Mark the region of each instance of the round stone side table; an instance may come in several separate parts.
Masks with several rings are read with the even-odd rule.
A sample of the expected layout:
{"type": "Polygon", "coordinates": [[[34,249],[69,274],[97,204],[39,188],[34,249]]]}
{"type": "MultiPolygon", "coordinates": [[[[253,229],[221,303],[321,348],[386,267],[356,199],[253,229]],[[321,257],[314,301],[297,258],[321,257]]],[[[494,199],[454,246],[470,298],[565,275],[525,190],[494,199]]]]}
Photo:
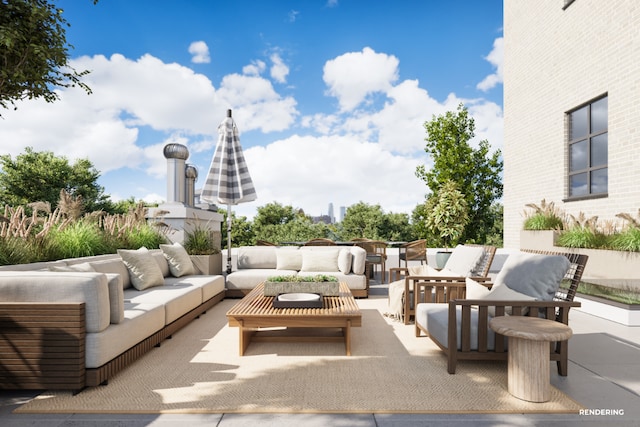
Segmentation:
{"type": "Polygon", "coordinates": [[[508,337],[508,392],[519,399],[534,402],[547,402],[550,398],[550,342],[564,341],[570,338],[572,334],[571,328],[560,322],[540,318],[524,316],[502,316],[491,319],[489,325],[491,329],[498,333],[508,337]]]}

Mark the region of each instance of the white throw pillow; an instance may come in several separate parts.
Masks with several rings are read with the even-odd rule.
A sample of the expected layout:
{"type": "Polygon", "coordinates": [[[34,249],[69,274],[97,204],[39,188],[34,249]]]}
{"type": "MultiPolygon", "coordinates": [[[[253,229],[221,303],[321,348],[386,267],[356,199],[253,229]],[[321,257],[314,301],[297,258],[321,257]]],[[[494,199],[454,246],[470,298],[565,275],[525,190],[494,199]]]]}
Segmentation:
{"type": "Polygon", "coordinates": [[[175,277],[179,277],[196,274],[192,261],[185,248],[177,242],[171,245],[163,244],[159,246],[168,263],[170,272],[175,277]]]}
{"type": "Polygon", "coordinates": [[[296,248],[277,248],[276,251],[277,260],[277,264],[276,268],[279,270],[293,270],[297,271],[301,270],[302,266],[302,255],[301,251],[296,248]]]}
{"type": "Polygon", "coordinates": [[[470,278],[466,278],[466,299],[471,300],[486,299],[490,291],[487,287],[470,278]]]}
{"type": "Polygon", "coordinates": [[[155,286],[160,286],[164,284],[164,278],[161,270],[158,264],[149,251],[144,246],[137,250],[130,250],[118,249],[117,252],[119,254],[128,270],[132,285],[139,290],[143,290],[155,286]]]}
{"type": "MultiPolygon", "coordinates": [[[[536,298],[521,293],[511,289],[507,286],[503,284],[499,285],[495,284],[491,289],[486,296],[478,299],[493,301],[535,301],[536,298]]],[[[489,307],[488,312],[491,317],[495,316],[495,307],[489,307]]],[[[509,316],[512,312],[511,307],[505,307],[505,313],[509,316]]]]}
{"type": "Polygon", "coordinates": [[[352,255],[350,250],[345,248],[340,250],[338,257],[338,267],[341,273],[345,274],[349,274],[351,271],[352,259],[352,255]]]}
{"type": "Polygon", "coordinates": [[[301,271],[312,272],[339,272],[338,261],[339,250],[305,250],[303,253],[303,259],[301,271]]]}

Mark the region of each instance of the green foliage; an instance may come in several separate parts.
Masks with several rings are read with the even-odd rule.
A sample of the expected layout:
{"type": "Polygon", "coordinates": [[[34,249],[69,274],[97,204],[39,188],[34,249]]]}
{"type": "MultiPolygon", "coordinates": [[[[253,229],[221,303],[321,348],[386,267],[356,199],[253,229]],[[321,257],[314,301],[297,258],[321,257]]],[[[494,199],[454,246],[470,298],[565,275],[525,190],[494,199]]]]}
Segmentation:
{"type": "Polygon", "coordinates": [[[198,225],[191,231],[186,233],[185,240],[183,246],[188,253],[192,255],[208,255],[220,253],[220,249],[216,245],[214,232],[209,228],[198,225]]]}
{"type": "Polygon", "coordinates": [[[640,304],[640,294],[637,289],[621,289],[584,282],[580,282],[577,292],[582,294],[595,296],[618,302],[625,304],[640,304]]]}
{"type": "Polygon", "coordinates": [[[91,94],[90,88],[81,81],[81,77],[89,73],[89,71],[78,72],[69,66],[69,50],[72,46],[66,43],[66,29],[69,25],[62,15],[63,11],[47,0],[11,0],[0,2],[0,107],[7,108],[11,105],[15,107],[15,102],[25,99],[43,98],[46,102],[52,102],[60,98],[55,88],[79,86],[91,94]]]}
{"type": "Polygon", "coordinates": [[[449,181],[444,183],[434,195],[427,200],[427,211],[426,224],[427,228],[438,235],[446,249],[455,245],[463,234],[467,223],[469,222],[469,218],[467,202],[464,195],[458,189],[457,184],[453,181],[449,181]]]}
{"type": "MultiPolygon", "coordinates": [[[[232,241],[232,247],[236,247],[255,244],[256,239],[253,230],[252,223],[244,216],[236,217],[235,212],[232,211],[231,215],[232,223],[231,233],[232,241]]],[[[218,208],[218,213],[222,214],[224,218],[221,227],[221,240],[222,248],[226,248],[228,240],[227,237],[227,210],[218,208]]]]}
{"type": "Polygon", "coordinates": [[[533,204],[527,204],[526,207],[532,209],[534,212],[525,212],[524,230],[561,230],[563,227],[563,214],[560,210],[556,208],[554,202],[547,203],[544,198],[539,205],[533,204]]]}
{"type": "Polygon", "coordinates": [[[338,279],[334,276],[318,274],[319,275],[288,275],[272,276],[265,279],[270,282],[276,282],[280,283],[285,282],[298,282],[296,283],[305,282],[338,282],[338,279]]]}
{"type": "Polygon", "coordinates": [[[456,112],[450,111],[441,116],[434,116],[431,121],[425,122],[424,126],[427,133],[425,150],[431,157],[434,166],[428,170],[423,164],[417,167],[416,176],[424,181],[434,195],[447,180],[456,182],[459,190],[465,197],[469,210],[469,221],[460,237],[461,241],[485,242],[496,218],[490,210],[494,201],[502,197],[503,189],[501,178],[503,167],[500,150],[496,150],[493,154],[489,154],[489,143],[485,140],[480,141],[476,150],[469,143],[475,135],[475,121],[469,115],[466,107],[460,103],[456,112]]]}
{"type": "Polygon", "coordinates": [[[158,249],[160,244],[168,243],[166,237],[158,231],[158,229],[149,224],[144,223],[135,227],[126,235],[126,239],[121,247],[136,249],[143,246],[149,249],[158,249]]]}
{"type": "Polygon", "coordinates": [[[385,238],[382,234],[384,223],[384,213],[380,205],[370,205],[363,202],[359,202],[346,209],[345,215],[341,225],[342,227],[342,237],[345,241],[354,238],[366,238],[374,240],[381,240],[385,238]]]}
{"type": "Polygon", "coordinates": [[[610,243],[611,247],[616,250],[627,251],[640,252],[640,227],[632,226],[619,233],[611,237],[610,243]]]}
{"type": "Polygon", "coordinates": [[[108,196],[104,195],[104,189],[96,183],[100,175],[89,160],[81,159],[72,164],[64,157],[55,156],[52,152],[36,152],[31,147],[27,147],[24,153],[17,156],[14,161],[10,155],[0,155],[0,204],[12,206],[26,205],[32,202],[46,202],[55,208],[59,203],[61,190],[65,191],[70,197],[81,198],[84,212],[90,212],[103,209],[109,205],[108,196]]]}
{"type": "Polygon", "coordinates": [[[56,259],[72,258],[90,256],[107,253],[109,251],[105,244],[104,234],[98,227],[96,223],[87,221],[78,221],[65,227],[53,230],[48,236],[48,240],[52,250],[52,255],[56,259]]]}
{"type": "Polygon", "coordinates": [[[29,263],[35,260],[43,259],[37,246],[23,238],[15,237],[4,237],[0,239],[0,265],[9,265],[29,263]]]}
{"type": "Polygon", "coordinates": [[[575,226],[564,231],[557,237],[556,244],[559,246],[577,248],[602,248],[607,246],[607,239],[605,235],[589,227],[575,226]]]}

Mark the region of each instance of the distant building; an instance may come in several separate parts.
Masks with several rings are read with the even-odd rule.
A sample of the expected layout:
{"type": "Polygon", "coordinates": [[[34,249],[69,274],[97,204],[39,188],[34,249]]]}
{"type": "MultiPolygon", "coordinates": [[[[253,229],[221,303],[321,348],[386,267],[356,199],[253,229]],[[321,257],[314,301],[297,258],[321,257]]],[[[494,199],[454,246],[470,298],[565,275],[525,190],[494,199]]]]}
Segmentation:
{"type": "Polygon", "coordinates": [[[330,223],[334,223],[335,222],[335,218],[334,213],[333,203],[329,203],[328,208],[328,216],[330,219],[330,223]]]}
{"type": "Polygon", "coordinates": [[[640,3],[629,0],[540,0],[536,1],[504,0],[504,246],[510,248],[519,248],[525,205],[531,203],[552,202],[566,213],[576,216],[583,212],[586,217],[597,216],[600,221],[615,220],[618,213],[627,213],[635,216],[640,206],[640,66],[640,3]]]}
{"type": "Polygon", "coordinates": [[[342,222],[344,219],[346,212],[346,208],[345,206],[341,206],[340,209],[340,213],[339,222],[342,222]]]}
{"type": "Polygon", "coordinates": [[[322,215],[320,216],[312,217],[312,222],[315,223],[323,222],[327,224],[331,224],[332,223],[331,218],[329,215],[322,215]]]}

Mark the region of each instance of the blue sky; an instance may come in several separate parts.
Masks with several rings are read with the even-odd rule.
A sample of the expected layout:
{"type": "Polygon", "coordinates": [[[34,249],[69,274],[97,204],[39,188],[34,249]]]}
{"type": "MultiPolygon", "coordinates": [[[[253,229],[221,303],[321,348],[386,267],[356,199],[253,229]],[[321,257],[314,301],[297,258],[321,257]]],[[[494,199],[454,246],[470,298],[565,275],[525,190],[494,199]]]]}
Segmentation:
{"type": "Polygon", "coordinates": [[[74,68],[92,70],[85,79],[94,91],[90,96],[77,88],[60,90],[61,101],[51,104],[36,100],[20,102],[16,111],[3,111],[4,120],[0,122],[0,154],[19,155],[27,145],[70,158],[88,158],[102,174],[99,182],[115,200],[131,197],[160,202],[166,199],[166,163],[161,150],[169,142],[185,144],[191,153],[187,162],[198,167],[197,189],[203,184],[216,145],[217,127],[230,107],[239,130],[244,152],[258,196],[256,201],[233,208],[240,215],[253,216],[257,207],[274,202],[301,208],[309,215],[326,214],[330,202],[338,209],[361,201],[381,205],[386,212],[411,212],[424,198],[428,187],[414,175],[417,164],[431,164],[425,150],[423,122],[465,103],[476,121],[476,141],[487,138],[494,149],[502,148],[502,1],[367,0],[233,1],[102,0],[94,6],[92,0],[56,0],[71,26],[66,33],[74,68]]]}

